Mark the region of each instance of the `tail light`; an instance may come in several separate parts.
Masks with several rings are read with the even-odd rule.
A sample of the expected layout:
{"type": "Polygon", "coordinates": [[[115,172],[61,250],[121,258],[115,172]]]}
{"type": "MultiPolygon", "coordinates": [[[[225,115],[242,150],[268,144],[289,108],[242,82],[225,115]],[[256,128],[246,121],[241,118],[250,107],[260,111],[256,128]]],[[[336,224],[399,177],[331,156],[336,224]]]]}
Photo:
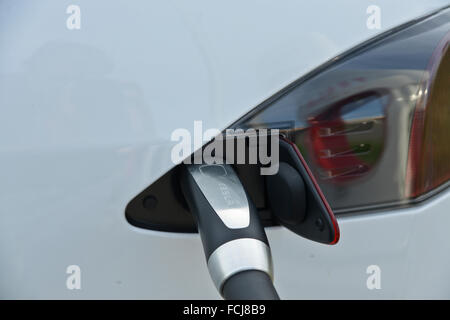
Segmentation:
{"type": "Polygon", "coordinates": [[[356,48],[332,60],[324,66],[300,79],[294,84],[251,112],[237,123],[234,127],[247,128],[277,128],[298,147],[316,178],[329,203],[335,212],[344,212],[410,203],[427,197],[447,185],[450,179],[450,79],[450,10],[444,10],[417,23],[383,35],[356,48]]]}

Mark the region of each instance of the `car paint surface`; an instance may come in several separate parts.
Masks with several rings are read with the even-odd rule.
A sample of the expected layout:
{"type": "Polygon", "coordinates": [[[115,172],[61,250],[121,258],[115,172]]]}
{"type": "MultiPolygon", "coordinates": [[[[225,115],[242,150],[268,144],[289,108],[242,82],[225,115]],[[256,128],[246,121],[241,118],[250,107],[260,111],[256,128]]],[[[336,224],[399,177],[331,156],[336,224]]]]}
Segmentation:
{"type": "MultiPolygon", "coordinates": [[[[64,299],[97,298],[219,298],[208,274],[198,235],[157,232],[135,228],[126,221],[124,211],[128,201],[175,165],[171,162],[171,133],[178,128],[193,129],[194,120],[202,120],[204,128],[223,129],[264,100],[302,75],[342,52],[375,35],[445,5],[449,1],[376,1],[381,10],[382,28],[374,31],[366,28],[367,8],[373,1],[350,0],[340,1],[221,1],[57,1],[1,1],[0,9],[0,298],[60,298],[64,299]],[[81,7],[81,30],[68,30],[66,7],[75,3],[81,7]],[[67,290],[68,265],[80,265],[82,290],[67,290]]],[[[450,193],[446,191],[417,207],[340,218],[341,240],[336,246],[324,246],[301,238],[280,227],[268,229],[275,265],[275,283],[282,298],[450,298],[450,245],[446,236],[449,215],[450,193]],[[379,265],[382,271],[381,290],[369,290],[366,285],[368,265],[379,265]]]]}

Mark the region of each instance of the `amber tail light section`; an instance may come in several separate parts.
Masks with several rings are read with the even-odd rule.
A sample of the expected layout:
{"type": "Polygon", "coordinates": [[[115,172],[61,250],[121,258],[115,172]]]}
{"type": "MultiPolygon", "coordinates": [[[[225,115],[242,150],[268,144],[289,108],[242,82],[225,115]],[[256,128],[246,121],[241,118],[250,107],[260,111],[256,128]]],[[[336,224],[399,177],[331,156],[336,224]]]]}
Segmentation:
{"type": "Polygon", "coordinates": [[[444,184],[450,180],[450,32],[445,37],[436,48],[430,60],[421,90],[423,94],[417,103],[412,125],[409,153],[407,179],[408,193],[410,197],[417,197],[426,193],[444,184]]]}

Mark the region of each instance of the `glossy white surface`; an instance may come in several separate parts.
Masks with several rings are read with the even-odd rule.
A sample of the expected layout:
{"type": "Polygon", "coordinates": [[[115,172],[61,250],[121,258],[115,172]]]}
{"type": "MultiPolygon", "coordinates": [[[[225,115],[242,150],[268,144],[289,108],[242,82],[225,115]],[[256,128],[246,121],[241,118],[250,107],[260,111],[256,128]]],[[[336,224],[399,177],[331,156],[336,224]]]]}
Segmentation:
{"type": "MultiPolygon", "coordinates": [[[[208,274],[198,236],[147,231],[132,227],[125,221],[124,210],[129,200],[170,168],[171,132],[178,127],[192,130],[194,120],[203,120],[204,129],[212,127],[221,129],[289,83],[326,60],[376,34],[443,5],[449,1],[376,1],[382,10],[382,30],[366,29],[366,9],[373,1],[350,0],[342,1],[185,1],[76,1],[81,6],[81,30],[66,29],[66,7],[75,1],[10,1],[0,3],[0,298],[219,298],[208,274]],[[66,266],[78,264],[82,271],[82,290],[66,290],[66,266]]],[[[450,250],[446,235],[449,216],[450,195],[446,193],[426,206],[341,220],[342,238],[337,247],[327,247],[304,240],[283,229],[268,231],[274,258],[276,284],[283,298],[374,298],[421,297],[450,298],[450,250]],[[382,290],[367,290],[365,267],[377,263],[382,269],[382,290]]]]}

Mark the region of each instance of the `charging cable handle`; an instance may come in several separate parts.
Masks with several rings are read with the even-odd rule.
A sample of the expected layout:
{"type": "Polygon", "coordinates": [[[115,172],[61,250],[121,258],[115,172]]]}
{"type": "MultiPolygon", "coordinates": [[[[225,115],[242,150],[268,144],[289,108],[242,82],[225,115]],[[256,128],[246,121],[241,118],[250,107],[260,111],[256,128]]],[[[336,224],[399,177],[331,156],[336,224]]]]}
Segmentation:
{"type": "Polygon", "coordinates": [[[181,189],[191,212],[196,222],[202,241],[210,275],[218,291],[225,299],[238,300],[263,300],[280,299],[273,285],[273,267],[270,249],[266,235],[258,216],[256,208],[250,199],[233,168],[227,164],[185,164],[181,174],[181,189]]]}

